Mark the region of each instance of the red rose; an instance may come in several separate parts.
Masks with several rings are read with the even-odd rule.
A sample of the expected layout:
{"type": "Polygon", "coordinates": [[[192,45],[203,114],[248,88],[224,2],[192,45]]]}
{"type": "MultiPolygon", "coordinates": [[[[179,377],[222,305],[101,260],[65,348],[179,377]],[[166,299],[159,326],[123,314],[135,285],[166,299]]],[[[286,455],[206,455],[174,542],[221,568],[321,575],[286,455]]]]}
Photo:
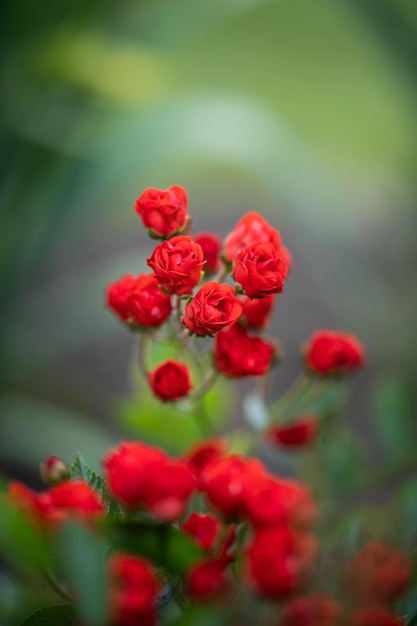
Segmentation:
{"type": "Polygon", "coordinates": [[[196,541],[203,549],[208,550],[213,547],[218,537],[221,526],[219,521],[211,515],[201,515],[194,512],[191,515],[182,526],[182,530],[194,538],[196,541]]]}
{"type": "Polygon", "coordinates": [[[260,461],[249,459],[234,454],[221,457],[209,464],[203,472],[202,477],[205,492],[210,502],[224,515],[229,518],[242,518],[246,511],[246,497],[247,491],[246,486],[250,478],[253,474],[258,475],[264,473],[264,466],[260,461]]]}
{"type": "Polygon", "coordinates": [[[109,452],[103,460],[106,480],[110,494],[126,508],[134,510],[142,508],[149,511],[160,520],[172,521],[181,516],[187,503],[188,499],[195,487],[195,480],[185,463],[171,459],[160,449],[146,445],[140,442],[125,442],[109,452]]]}
{"type": "Polygon", "coordinates": [[[252,299],[248,297],[243,298],[242,303],[243,307],[242,320],[249,326],[255,328],[262,328],[266,327],[269,321],[275,301],[276,297],[275,295],[270,295],[263,298],[252,299]]]}
{"type": "Polygon", "coordinates": [[[393,614],[381,607],[366,607],[354,613],[349,622],[350,626],[399,626],[402,622],[393,615],[393,614]]]}
{"type": "Polygon", "coordinates": [[[37,493],[24,485],[14,482],[10,484],[9,493],[11,500],[26,511],[34,520],[42,524],[52,525],[73,517],[79,518],[85,521],[99,517],[105,513],[105,507],[99,495],[85,482],[81,480],[67,481],[59,483],[45,492],[37,493]]]}
{"type": "Polygon", "coordinates": [[[299,417],[293,422],[279,426],[270,427],[267,431],[268,438],[271,442],[280,444],[284,446],[292,447],[305,446],[311,445],[315,441],[318,431],[318,422],[316,417],[307,415],[299,417]]]}
{"type": "Polygon", "coordinates": [[[323,595],[316,595],[312,596],[298,598],[286,604],[281,614],[278,626],[336,626],[341,612],[338,604],[330,597],[323,595]]]}
{"type": "Polygon", "coordinates": [[[217,596],[226,590],[228,582],[225,572],[225,567],[227,564],[223,558],[216,558],[203,561],[193,566],[188,574],[187,587],[189,593],[192,597],[205,599],[217,596]]]}
{"type": "Polygon", "coordinates": [[[284,527],[272,527],[257,531],[252,542],[247,551],[248,574],[249,580],[255,589],[263,595],[274,598],[284,598],[293,593],[302,586],[305,580],[307,569],[311,564],[314,553],[310,547],[315,543],[314,539],[308,535],[307,543],[302,536],[284,527]]]}
{"type": "Polygon", "coordinates": [[[128,303],[129,308],[132,315],[138,323],[144,326],[158,326],[165,322],[169,316],[172,309],[170,296],[162,292],[158,285],[157,279],[154,274],[141,274],[134,282],[131,288],[128,303]]]}
{"type": "Polygon", "coordinates": [[[156,367],[153,371],[148,374],[149,379],[149,383],[155,395],[161,400],[166,401],[178,400],[186,396],[192,387],[190,380],[189,370],[187,366],[174,360],[167,360],[156,367]]]}
{"type": "Polygon", "coordinates": [[[256,376],[263,375],[270,368],[274,355],[274,348],[272,344],[264,341],[259,337],[250,337],[246,329],[238,324],[236,324],[229,329],[220,332],[216,335],[214,351],[215,366],[220,372],[226,376],[233,377],[256,376]]]}
{"type": "Polygon", "coordinates": [[[221,240],[216,234],[209,232],[197,233],[192,239],[202,247],[205,261],[206,261],[205,270],[207,273],[217,271],[220,261],[220,252],[221,240]]]}
{"type": "Polygon", "coordinates": [[[242,304],[230,285],[214,282],[208,282],[204,284],[186,307],[183,322],[188,329],[197,335],[203,336],[216,333],[222,329],[235,323],[241,315],[242,311],[242,304]]]}
{"type": "Polygon", "coordinates": [[[152,234],[158,237],[167,238],[177,233],[186,227],[188,219],[187,210],[187,205],[188,201],[186,192],[184,188],[180,186],[173,186],[165,190],[161,190],[153,188],[145,189],[141,196],[135,202],[135,209],[142,219],[144,226],[149,229],[152,234]]]}
{"type": "Polygon", "coordinates": [[[236,260],[239,252],[247,247],[251,244],[256,242],[261,243],[267,242],[272,244],[277,251],[280,246],[281,240],[280,233],[274,228],[257,212],[249,212],[242,217],[231,232],[226,238],[224,242],[225,256],[229,262],[236,260]]]}
{"type": "Polygon", "coordinates": [[[210,463],[224,454],[226,447],[225,442],[221,439],[214,439],[200,442],[189,449],[185,454],[183,458],[190,470],[197,480],[198,488],[203,487],[202,475],[203,471],[210,463]]]}
{"type": "Polygon", "coordinates": [[[226,376],[234,377],[257,376],[265,374],[271,365],[274,357],[275,351],[273,344],[265,341],[257,336],[251,337],[245,328],[237,324],[216,335],[214,354],[216,368],[226,376]]]}
{"type": "Polygon", "coordinates": [[[307,367],[315,373],[328,376],[335,375],[346,374],[354,371],[364,364],[365,356],[365,352],[363,346],[355,336],[340,332],[325,330],[314,332],[304,349],[304,357],[307,367]]]}
{"type": "Polygon", "coordinates": [[[154,573],[152,565],[144,559],[125,554],[118,554],[111,557],[109,563],[110,577],[110,590],[109,597],[111,621],[118,626],[132,626],[137,623],[143,626],[154,626],[155,622],[154,607],[157,594],[160,584],[154,573]]]}
{"type": "Polygon", "coordinates": [[[280,479],[267,473],[251,473],[246,480],[244,496],[244,517],[256,528],[276,526],[282,524],[286,524],[297,530],[310,530],[316,516],[316,508],[309,492],[305,487],[296,481],[280,479]]]}
{"type": "Polygon", "coordinates": [[[205,262],[203,251],[200,245],[194,242],[190,236],[177,236],[156,246],[152,256],[147,260],[147,264],[153,269],[158,282],[167,292],[179,295],[185,295],[190,294],[201,278],[202,270],[205,262]]]}
{"type": "Polygon", "coordinates": [[[380,542],[375,541],[367,544],[351,562],[347,574],[347,582],[350,589],[356,598],[362,602],[369,604],[385,604],[390,602],[398,596],[404,593],[411,575],[411,565],[406,555],[403,551],[380,542]]]}
{"type": "Polygon", "coordinates": [[[112,309],[121,319],[128,322],[131,321],[132,317],[129,306],[129,299],[135,280],[134,276],[130,275],[126,275],[108,285],[106,292],[106,298],[108,307],[112,309]]]}
{"type": "Polygon", "coordinates": [[[288,269],[286,264],[273,244],[269,243],[261,243],[257,242],[250,245],[239,253],[237,259],[235,268],[233,274],[234,279],[241,285],[247,295],[251,297],[263,297],[268,295],[282,292],[283,287],[288,269]]]}

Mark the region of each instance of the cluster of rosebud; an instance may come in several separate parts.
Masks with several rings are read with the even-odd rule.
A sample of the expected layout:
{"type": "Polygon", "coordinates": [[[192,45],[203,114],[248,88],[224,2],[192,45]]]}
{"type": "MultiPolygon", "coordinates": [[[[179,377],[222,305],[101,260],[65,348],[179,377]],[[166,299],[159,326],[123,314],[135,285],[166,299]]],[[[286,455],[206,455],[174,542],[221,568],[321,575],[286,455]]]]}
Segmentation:
{"type": "MultiPolygon", "coordinates": [[[[127,274],[107,287],[107,304],[129,327],[149,334],[167,323],[179,324],[176,329],[178,336],[214,337],[212,359],[215,369],[226,377],[260,376],[266,374],[279,356],[279,348],[276,343],[259,335],[269,322],[277,294],[281,293],[292,261],[289,251],[282,243],[279,231],[273,227],[257,212],[249,212],[243,216],[223,241],[214,233],[189,234],[190,220],[188,213],[186,192],[181,186],[174,186],[164,190],[147,188],[135,202],[135,208],[152,238],[162,239],[146,262],[153,272],[136,276],[127,274]]],[[[304,361],[309,372],[321,376],[343,375],[359,368],[364,362],[364,349],[355,337],[340,332],[320,331],[314,334],[304,349],[304,361]]],[[[147,373],[148,381],[155,395],[166,402],[186,397],[194,387],[188,365],[171,358],[147,373]]]]}

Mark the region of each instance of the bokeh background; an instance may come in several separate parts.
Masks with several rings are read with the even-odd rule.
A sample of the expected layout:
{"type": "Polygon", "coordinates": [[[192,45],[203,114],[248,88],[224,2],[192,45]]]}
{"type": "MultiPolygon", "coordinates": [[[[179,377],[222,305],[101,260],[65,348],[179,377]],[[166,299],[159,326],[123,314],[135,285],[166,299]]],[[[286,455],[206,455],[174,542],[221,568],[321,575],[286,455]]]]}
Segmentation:
{"type": "Polygon", "coordinates": [[[1,93],[0,356],[1,378],[0,466],[4,477],[15,476],[35,483],[38,461],[52,451],[69,462],[78,449],[95,465],[103,451],[124,433],[122,408],[132,390],[133,336],[103,307],[105,284],[125,273],[140,273],[153,246],[133,210],[133,201],[145,187],[181,184],[188,190],[195,231],[209,229],[225,235],[244,212],[256,209],[280,230],[296,261],[284,295],[280,295],[273,328],[285,348],[286,358],[274,376],[273,394],[278,394],[300,370],[299,347],[314,329],[328,327],[357,333],[367,347],[370,367],[355,379],[355,392],[344,416],[372,459],[388,450],[397,455],[401,472],[410,472],[410,454],[415,446],[416,277],[417,55],[417,5],[414,0],[101,0],[23,1],[4,0],[1,21],[1,93]],[[375,423],[382,437],[373,438],[375,423]]]}

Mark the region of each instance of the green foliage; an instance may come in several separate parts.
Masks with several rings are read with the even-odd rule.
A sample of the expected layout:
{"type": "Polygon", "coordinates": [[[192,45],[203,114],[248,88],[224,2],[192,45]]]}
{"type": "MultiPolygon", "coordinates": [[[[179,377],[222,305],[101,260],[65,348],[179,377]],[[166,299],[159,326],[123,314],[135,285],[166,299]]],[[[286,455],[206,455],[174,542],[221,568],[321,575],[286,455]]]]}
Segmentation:
{"type": "Polygon", "coordinates": [[[57,535],[56,544],[59,557],[60,567],[64,578],[68,583],[77,601],[77,606],[81,617],[91,626],[102,626],[105,622],[107,613],[106,564],[108,552],[108,548],[97,534],[83,525],[69,522],[62,525],[57,535]]]}
{"type": "Polygon", "coordinates": [[[156,565],[165,569],[173,574],[186,573],[192,564],[202,557],[202,552],[195,543],[176,528],[172,526],[144,521],[115,521],[109,523],[105,529],[105,535],[115,550],[122,550],[148,558],[156,565]]]}
{"type": "Polygon", "coordinates": [[[94,490],[98,492],[107,506],[109,514],[113,517],[121,517],[121,510],[117,503],[108,494],[105,483],[101,475],[97,473],[89,466],[87,462],[79,452],[69,469],[69,478],[73,480],[76,479],[81,479],[87,482],[94,490]]]}
{"type": "Polygon", "coordinates": [[[74,609],[71,605],[55,605],[42,608],[36,611],[30,616],[22,622],[20,626],[75,626],[76,622],[76,617],[74,609]]]}
{"type": "Polygon", "coordinates": [[[371,407],[371,414],[376,433],[385,453],[391,460],[402,459],[408,455],[416,456],[414,443],[417,432],[415,420],[415,399],[411,389],[402,379],[395,377],[378,380],[373,393],[371,407]]]}

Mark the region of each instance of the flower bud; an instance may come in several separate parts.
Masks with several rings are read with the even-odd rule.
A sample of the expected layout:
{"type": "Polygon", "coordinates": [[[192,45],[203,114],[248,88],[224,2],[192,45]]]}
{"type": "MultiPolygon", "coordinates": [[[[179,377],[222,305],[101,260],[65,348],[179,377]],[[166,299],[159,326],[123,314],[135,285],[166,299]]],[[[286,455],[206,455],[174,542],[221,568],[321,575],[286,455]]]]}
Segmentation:
{"type": "Polygon", "coordinates": [[[68,478],[68,466],[58,457],[54,455],[49,455],[41,464],[40,470],[42,479],[49,484],[55,484],[59,483],[68,478]]]}

